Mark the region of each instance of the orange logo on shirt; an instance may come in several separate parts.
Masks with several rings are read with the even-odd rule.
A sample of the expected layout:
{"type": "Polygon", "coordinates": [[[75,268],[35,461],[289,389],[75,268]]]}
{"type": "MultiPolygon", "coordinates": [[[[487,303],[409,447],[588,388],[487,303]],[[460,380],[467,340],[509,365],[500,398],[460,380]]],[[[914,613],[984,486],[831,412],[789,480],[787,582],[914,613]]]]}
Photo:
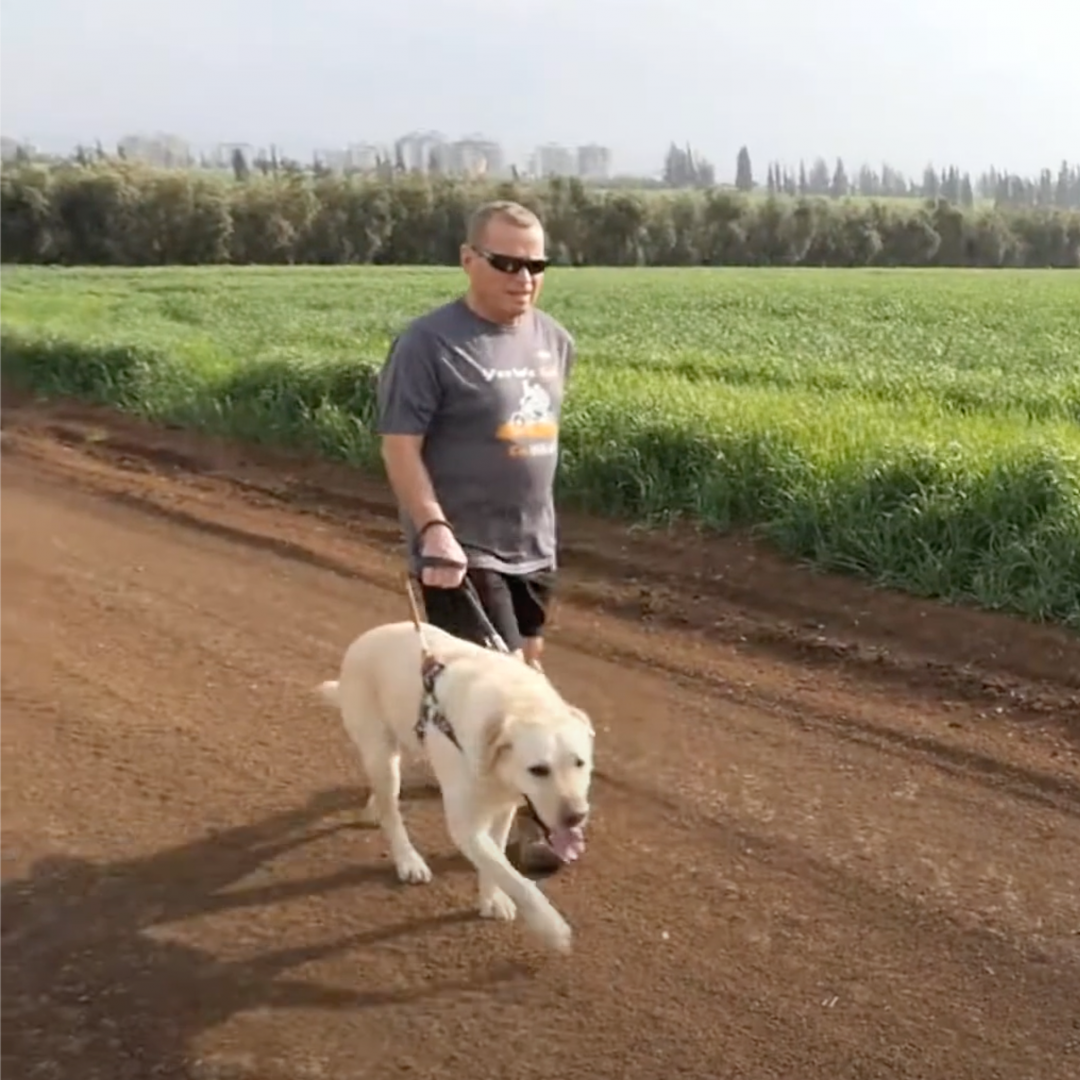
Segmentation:
{"type": "Polygon", "coordinates": [[[558,437],[559,426],[552,408],[550,395],[541,384],[525,380],[518,408],[496,431],[497,438],[510,443],[509,453],[516,457],[541,455],[554,452],[554,442],[558,437]],[[536,440],[546,445],[528,445],[536,440]]]}

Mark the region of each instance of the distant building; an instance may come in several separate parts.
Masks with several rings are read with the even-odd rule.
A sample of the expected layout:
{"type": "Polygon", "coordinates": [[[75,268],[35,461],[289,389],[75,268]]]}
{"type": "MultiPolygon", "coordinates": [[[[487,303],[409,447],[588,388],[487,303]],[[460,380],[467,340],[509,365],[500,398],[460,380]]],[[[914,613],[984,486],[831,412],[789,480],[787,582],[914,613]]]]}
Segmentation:
{"type": "Polygon", "coordinates": [[[556,176],[573,176],[577,174],[577,160],[573,151],[560,145],[554,144],[547,144],[538,148],[534,156],[534,166],[532,171],[539,176],[543,177],[556,176]]]}
{"type": "Polygon", "coordinates": [[[448,148],[442,164],[443,170],[454,175],[496,177],[501,177],[504,172],[504,157],[502,147],[496,142],[476,136],[461,139],[451,144],[448,148]]]}
{"type": "Polygon", "coordinates": [[[440,133],[430,132],[413,132],[398,139],[394,146],[395,161],[403,166],[408,171],[427,172],[433,163],[440,162],[446,151],[446,141],[440,133]]]}
{"type": "Polygon", "coordinates": [[[346,149],[316,149],[313,153],[314,162],[317,166],[328,169],[334,172],[344,172],[348,163],[348,155],[346,149]]]}
{"type": "Polygon", "coordinates": [[[350,169],[366,172],[370,172],[375,170],[381,157],[389,157],[389,155],[379,147],[373,144],[365,143],[353,143],[348,146],[346,153],[346,160],[350,169]]]}
{"type": "Polygon", "coordinates": [[[32,145],[18,139],[3,135],[0,139],[0,160],[6,162],[15,160],[20,154],[25,157],[34,157],[37,149],[32,145]]]}
{"type": "Polygon", "coordinates": [[[612,154],[610,148],[594,144],[577,147],[577,175],[583,179],[598,180],[607,180],[611,174],[612,154]]]}
{"type": "MultiPolygon", "coordinates": [[[[478,135],[469,136],[450,142],[437,132],[414,132],[400,138],[395,142],[392,156],[395,165],[408,171],[431,172],[462,176],[502,176],[506,167],[501,144],[478,135]]],[[[371,148],[372,168],[377,150],[371,148]]]]}
{"type": "Polygon", "coordinates": [[[118,144],[118,150],[129,160],[142,161],[159,167],[172,168],[188,168],[194,164],[195,159],[188,142],[174,135],[158,134],[153,136],[129,135],[122,138],[118,144]]]}
{"type": "Polygon", "coordinates": [[[374,144],[362,143],[353,143],[344,148],[320,149],[314,151],[313,158],[316,164],[335,172],[371,172],[375,171],[381,158],[389,159],[390,155],[386,150],[374,144]]]}

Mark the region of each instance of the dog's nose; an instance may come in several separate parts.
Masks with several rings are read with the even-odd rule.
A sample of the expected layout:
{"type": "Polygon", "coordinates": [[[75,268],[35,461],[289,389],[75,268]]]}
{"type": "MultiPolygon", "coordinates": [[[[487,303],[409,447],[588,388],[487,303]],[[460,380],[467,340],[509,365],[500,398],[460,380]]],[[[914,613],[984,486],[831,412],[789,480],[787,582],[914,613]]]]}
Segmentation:
{"type": "Polygon", "coordinates": [[[573,811],[568,811],[563,813],[563,824],[565,828],[572,829],[582,824],[585,820],[587,816],[587,812],[573,811]]]}

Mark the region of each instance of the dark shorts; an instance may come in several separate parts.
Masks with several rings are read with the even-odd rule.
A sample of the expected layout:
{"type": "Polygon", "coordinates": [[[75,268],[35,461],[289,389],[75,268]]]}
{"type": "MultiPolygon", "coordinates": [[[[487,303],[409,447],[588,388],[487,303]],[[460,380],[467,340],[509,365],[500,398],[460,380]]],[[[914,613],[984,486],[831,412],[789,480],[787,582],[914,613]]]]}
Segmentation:
{"type": "MultiPolygon", "coordinates": [[[[540,571],[524,575],[505,574],[492,570],[471,568],[468,574],[486,614],[511,651],[521,649],[524,639],[542,637],[556,576],[553,571],[540,571]]],[[[464,588],[446,589],[421,585],[427,622],[454,635],[483,645],[486,633],[464,588]]]]}

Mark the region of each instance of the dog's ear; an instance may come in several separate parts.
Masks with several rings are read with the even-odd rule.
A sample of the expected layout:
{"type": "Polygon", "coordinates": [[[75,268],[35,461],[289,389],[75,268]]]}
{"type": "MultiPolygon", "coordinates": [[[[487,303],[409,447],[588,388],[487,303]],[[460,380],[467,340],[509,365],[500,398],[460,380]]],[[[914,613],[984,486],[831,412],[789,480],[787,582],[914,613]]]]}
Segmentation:
{"type": "Polygon", "coordinates": [[[490,716],[481,729],[478,750],[478,769],[482,775],[493,771],[503,756],[511,749],[510,724],[507,714],[500,710],[490,716]]]}
{"type": "Polygon", "coordinates": [[[584,725],[591,737],[595,737],[595,729],[588,714],[582,709],[576,706],[568,704],[568,711],[577,720],[584,725]]]}

